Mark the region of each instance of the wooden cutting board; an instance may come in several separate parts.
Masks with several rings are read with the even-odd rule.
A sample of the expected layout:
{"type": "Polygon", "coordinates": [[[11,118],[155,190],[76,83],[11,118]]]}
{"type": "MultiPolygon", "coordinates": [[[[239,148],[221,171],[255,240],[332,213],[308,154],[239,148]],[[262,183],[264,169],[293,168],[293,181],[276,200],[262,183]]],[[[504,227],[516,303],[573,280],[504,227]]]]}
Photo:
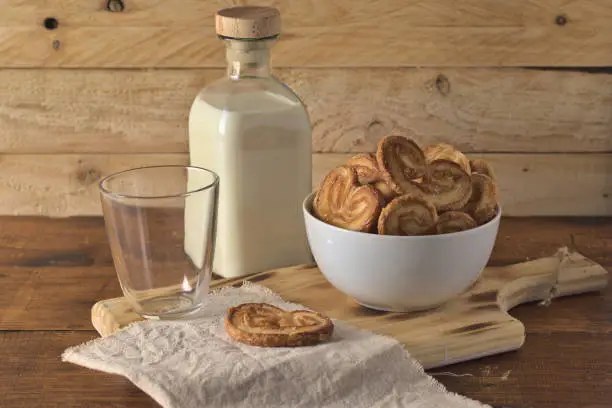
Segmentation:
{"type": "MultiPolygon", "coordinates": [[[[555,255],[509,266],[486,268],[477,282],[463,294],[438,308],[424,312],[406,313],[392,313],[370,310],[359,305],[352,299],[333,288],[315,266],[298,266],[263,272],[246,277],[216,281],[212,286],[239,285],[245,280],[261,284],[280,294],[285,300],[301,304],[332,317],[380,334],[392,336],[405,345],[410,354],[426,368],[437,367],[521,348],[525,340],[525,329],[522,323],[508,314],[508,310],[519,304],[537,300],[549,301],[553,298],[586,292],[602,290],[608,283],[608,274],[604,268],[576,252],[569,252],[562,247],[555,255]]],[[[92,322],[97,331],[103,336],[109,335],[131,323],[142,319],[130,307],[124,297],[97,302],[92,309],[92,322]]]]}

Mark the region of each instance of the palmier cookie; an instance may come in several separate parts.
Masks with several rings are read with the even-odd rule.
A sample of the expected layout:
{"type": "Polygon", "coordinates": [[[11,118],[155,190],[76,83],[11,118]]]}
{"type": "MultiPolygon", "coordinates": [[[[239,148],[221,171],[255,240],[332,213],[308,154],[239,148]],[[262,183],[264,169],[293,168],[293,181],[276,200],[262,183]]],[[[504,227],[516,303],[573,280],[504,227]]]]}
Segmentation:
{"type": "Polygon", "coordinates": [[[381,175],[377,165],[376,157],[371,153],[360,153],[353,156],[347,161],[347,165],[354,168],[357,174],[359,183],[363,185],[374,183],[377,181],[381,180],[381,175]]]}
{"type": "Polygon", "coordinates": [[[228,334],[235,340],[250,345],[262,347],[287,347],[308,346],[329,340],[333,333],[334,326],[331,319],[318,313],[305,310],[287,311],[266,303],[245,303],[228,310],[225,321],[225,328],[228,334]]]}
{"type": "Polygon", "coordinates": [[[427,192],[427,197],[435,206],[439,212],[461,209],[470,199],[472,192],[472,182],[470,176],[457,163],[447,160],[439,159],[429,163],[426,179],[421,185],[421,190],[427,192]]]}
{"type": "Polygon", "coordinates": [[[431,162],[442,159],[451,161],[457,163],[467,174],[471,174],[470,162],[468,158],[460,151],[453,146],[447,143],[438,143],[438,144],[427,146],[424,150],[425,155],[428,162],[431,162]]]}
{"type": "Polygon", "coordinates": [[[416,142],[408,138],[400,136],[387,136],[380,140],[377,146],[376,156],[378,167],[385,179],[397,194],[405,194],[411,187],[412,181],[420,178],[426,173],[427,165],[425,155],[416,142]]]}
{"type": "Polygon", "coordinates": [[[394,199],[384,207],[378,221],[378,233],[384,235],[402,235],[406,236],[417,235],[422,235],[427,233],[434,229],[437,221],[437,212],[435,207],[427,200],[421,197],[408,195],[403,195],[394,199]]]}
{"type": "Polygon", "coordinates": [[[471,172],[476,173],[487,175],[493,182],[497,181],[492,167],[489,162],[483,159],[473,159],[469,161],[471,172]]]}
{"type": "Polygon", "coordinates": [[[439,215],[438,220],[436,224],[436,232],[439,234],[452,233],[471,229],[476,227],[477,225],[476,221],[469,215],[463,212],[457,211],[449,211],[439,215]]]}
{"type": "Polygon", "coordinates": [[[325,222],[338,227],[355,231],[370,232],[375,228],[378,217],[384,203],[384,199],[379,191],[371,185],[359,185],[355,169],[349,166],[343,165],[335,168],[325,177],[314,198],[313,209],[316,216],[325,222]]]}
{"type": "Polygon", "coordinates": [[[491,220],[496,216],[498,208],[498,193],[496,184],[489,176],[478,173],[472,173],[471,177],[472,183],[472,195],[462,211],[469,213],[479,225],[481,225],[491,220]]]}

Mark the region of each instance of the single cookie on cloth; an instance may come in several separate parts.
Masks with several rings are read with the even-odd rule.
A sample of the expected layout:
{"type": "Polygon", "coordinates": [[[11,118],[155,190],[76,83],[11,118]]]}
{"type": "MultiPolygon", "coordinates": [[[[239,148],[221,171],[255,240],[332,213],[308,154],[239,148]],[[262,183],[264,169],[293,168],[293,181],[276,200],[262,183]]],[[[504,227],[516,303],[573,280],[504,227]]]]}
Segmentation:
{"type": "Polygon", "coordinates": [[[332,335],[334,326],[332,321],[327,317],[315,312],[305,310],[287,311],[266,303],[246,303],[229,309],[225,321],[225,328],[228,334],[235,340],[250,345],[264,347],[293,347],[314,345],[329,340],[332,335]]]}

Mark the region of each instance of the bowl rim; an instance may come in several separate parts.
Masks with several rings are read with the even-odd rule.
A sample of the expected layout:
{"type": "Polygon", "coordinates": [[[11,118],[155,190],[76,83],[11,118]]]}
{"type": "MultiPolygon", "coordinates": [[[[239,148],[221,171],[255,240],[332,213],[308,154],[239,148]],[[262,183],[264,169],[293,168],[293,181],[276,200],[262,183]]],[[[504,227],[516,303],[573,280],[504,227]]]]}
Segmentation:
{"type": "Polygon", "coordinates": [[[304,199],[302,203],[302,207],[304,214],[314,222],[342,233],[351,234],[358,236],[371,237],[378,237],[373,239],[402,241],[412,241],[417,240],[421,241],[446,239],[454,237],[467,236],[474,234],[478,234],[478,232],[485,229],[491,225],[499,222],[502,215],[502,207],[498,202],[498,209],[494,218],[483,224],[471,229],[456,232],[440,234],[409,236],[389,235],[384,235],[366,232],[355,231],[338,227],[324,222],[312,214],[312,204],[316,191],[311,191],[304,199]]]}

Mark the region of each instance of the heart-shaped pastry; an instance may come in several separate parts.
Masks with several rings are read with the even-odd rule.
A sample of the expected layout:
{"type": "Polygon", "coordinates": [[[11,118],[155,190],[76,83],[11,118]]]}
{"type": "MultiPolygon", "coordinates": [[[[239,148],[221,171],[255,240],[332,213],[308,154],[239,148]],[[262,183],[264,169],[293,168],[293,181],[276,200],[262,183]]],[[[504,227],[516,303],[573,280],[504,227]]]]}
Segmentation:
{"type": "Polygon", "coordinates": [[[436,226],[436,232],[439,234],[451,233],[471,229],[476,227],[477,225],[476,221],[469,215],[463,212],[457,211],[449,211],[439,215],[438,220],[436,226]]]}
{"type": "Polygon", "coordinates": [[[422,182],[410,181],[406,181],[403,186],[404,194],[424,198],[433,204],[438,212],[442,212],[461,209],[467,203],[471,196],[472,192],[472,182],[469,175],[456,163],[445,159],[440,159],[432,161],[428,166],[427,173],[422,182]]]}
{"type": "Polygon", "coordinates": [[[381,194],[385,200],[389,201],[398,196],[398,195],[394,189],[387,180],[380,180],[376,181],[373,185],[381,194]]]}
{"type": "Polygon", "coordinates": [[[383,176],[379,169],[375,155],[371,153],[360,153],[353,156],[347,161],[347,165],[354,168],[357,171],[358,181],[361,185],[370,184],[380,192],[385,200],[389,201],[398,195],[388,181],[383,176]]]}
{"type": "Polygon", "coordinates": [[[303,310],[287,311],[266,303],[246,303],[229,309],[225,321],[225,329],[234,340],[250,345],[264,347],[292,347],[313,345],[331,339],[334,327],[332,321],[327,317],[315,312],[303,310]]]}
{"type": "Polygon", "coordinates": [[[368,232],[374,228],[385,200],[379,191],[371,185],[359,185],[356,170],[349,166],[343,165],[335,168],[324,178],[314,198],[313,209],[316,216],[324,222],[338,227],[355,231],[368,232]]]}
{"type": "Polygon", "coordinates": [[[384,178],[398,195],[408,193],[412,188],[413,181],[422,177],[426,173],[427,164],[425,156],[419,145],[409,138],[399,136],[387,136],[380,140],[377,146],[376,157],[378,166],[384,178]]]}
{"type": "Polygon", "coordinates": [[[469,175],[457,163],[447,160],[439,159],[429,163],[426,179],[422,184],[422,188],[428,193],[427,197],[435,206],[439,212],[461,209],[470,199],[472,192],[472,183],[469,175]]]}
{"type": "Polygon", "coordinates": [[[497,214],[498,204],[498,195],[496,183],[488,176],[480,173],[472,173],[471,177],[472,183],[472,195],[462,211],[469,213],[479,225],[481,225],[491,220],[497,214]]]}
{"type": "Polygon", "coordinates": [[[357,173],[359,183],[363,185],[373,183],[382,179],[381,175],[378,168],[375,156],[370,153],[360,153],[353,156],[347,161],[347,165],[354,168],[357,173]]]}
{"type": "Polygon", "coordinates": [[[492,167],[486,160],[482,159],[473,159],[469,161],[471,172],[476,173],[483,174],[487,176],[495,182],[495,175],[492,167]]]}
{"type": "Polygon", "coordinates": [[[437,221],[437,215],[436,208],[427,200],[421,197],[408,195],[403,195],[392,200],[382,211],[378,221],[378,233],[385,235],[398,235],[409,236],[426,234],[434,229],[437,221]]]}
{"type": "Polygon", "coordinates": [[[466,173],[471,174],[470,160],[464,154],[453,146],[447,143],[439,143],[426,147],[424,150],[425,155],[428,162],[432,162],[441,159],[448,160],[457,163],[466,173]]]}

